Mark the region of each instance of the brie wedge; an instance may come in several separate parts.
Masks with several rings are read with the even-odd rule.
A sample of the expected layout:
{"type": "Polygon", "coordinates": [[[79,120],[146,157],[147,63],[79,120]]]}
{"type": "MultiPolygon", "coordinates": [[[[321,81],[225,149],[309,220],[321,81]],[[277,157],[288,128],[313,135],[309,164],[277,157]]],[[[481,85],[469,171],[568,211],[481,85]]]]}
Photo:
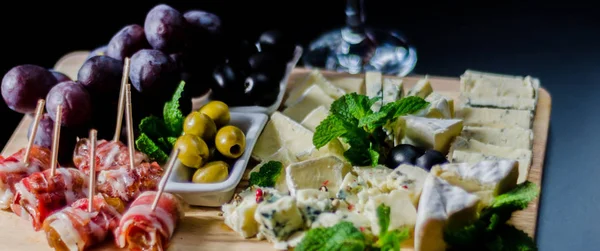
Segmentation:
{"type": "Polygon", "coordinates": [[[335,86],[326,79],[319,70],[312,70],[301,83],[296,86],[290,91],[285,103],[284,104],[288,107],[293,105],[301,100],[301,98],[308,89],[313,86],[319,86],[323,91],[325,93],[332,98],[336,99],[344,95],[346,93],[340,88],[335,86]]]}
{"type": "Polygon", "coordinates": [[[277,190],[286,194],[288,191],[287,185],[285,179],[285,168],[292,163],[297,162],[297,159],[291,154],[287,148],[283,147],[275,153],[254,167],[248,174],[249,175],[255,172],[259,172],[263,165],[270,161],[278,161],[282,163],[282,168],[279,175],[274,187],[277,190]]]}
{"type": "Polygon", "coordinates": [[[456,119],[436,119],[413,116],[403,116],[401,122],[404,127],[403,132],[405,136],[409,141],[411,143],[418,146],[436,150],[446,154],[451,143],[454,138],[459,135],[463,127],[462,120],[456,119]]]}
{"type": "Polygon", "coordinates": [[[288,188],[293,196],[299,189],[319,189],[323,186],[327,187],[329,195],[331,198],[335,197],[337,188],[339,188],[342,183],[344,177],[351,169],[350,165],[347,163],[334,156],[325,156],[291,164],[286,169],[286,180],[288,188]]]}
{"type": "Polygon", "coordinates": [[[526,129],[530,129],[532,126],[532,119],[533,117],[531,111],[521,110],[513,110],[490,108],[483,108],[463,107],[456,112],[456,117],[462,119],[465,126],[480,126],[500,128],[513,127],[520,127],[526,129]]]}
{"type": "Polygon", "coordinates": [[[429,175],[425,181],[417,212],[418,212],[416,221],[414,237],[414,251],[444,251],[448,247],[444,240],[444,231],[460,228],[472,222],[477,216],[477,210],[479,203],[479,198],[475,195],[469,193],[460,187],[454,186],[447,182],[433,175],[429,175]]]}
{"type": "Polygon", "coordinates": [[[448,105],[450,113],[450,118],[454,118],[455,114],[454,108],[455,109],[454,103],[454,99],[451,98],[443,95],[434,91],[425,98],[425,101],[429,102],[433,102],[433,101],[442,99],[446,101],[448,105]]]}
{"type": "Polygon", "coordinates": [[[302,121],[308,114],[316,108],[320,106],[325,106],[328,110],[330,106],[334,101],[334,99],[327,95],[322,88],[316,85],[313,85],[307,89],[305,93],[301,96],[299,101],[283,110],[283,114],[298,122],[302,121]]]}
{"type": "Polygon", "coordinates": [[[377,209],[382,203],[391,208],[390,209],[390,219],[388,231],[399,229],[403,227],[413,228],[416,222],[417,212],[415,207],[411,201],[409,192],[405,190],[395,190],[387,194],[382,194],[369,198],[364,210],[364,215],[370,220],[372,232],[378,237],[381,232],[381,227],[379,224],[379,219],[377,216],[377,209]]]}

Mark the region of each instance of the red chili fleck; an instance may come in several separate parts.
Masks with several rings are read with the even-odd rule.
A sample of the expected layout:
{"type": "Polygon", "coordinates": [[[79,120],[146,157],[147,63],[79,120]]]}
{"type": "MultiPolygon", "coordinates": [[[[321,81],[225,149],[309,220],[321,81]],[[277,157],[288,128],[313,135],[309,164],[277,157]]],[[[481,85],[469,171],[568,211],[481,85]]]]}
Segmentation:
{"type": "Polygon", "coordinates": [[[255,193],[256,198],[256,202],[259,203],[262,201],[263,197],[263,193],[262,188],[261,190],[260,188],[256,190],[256,195],[255,193]]]}
{"type": "Polygon", "coordinates": [[[408,186],[405,185],[401,186],[405,189],[408,189],[408,186]]]}
{"type": "Polygon", "coordinates": [[[361,226],[360,228],[359,228],[361,232],[364,232],[365,230],[365,228],[361,226]]]}
{"type": "Polygon", "coordinates": [[[329,182],[329,180],[327,180],[323,182],[322,186],[327,186],[329,182]]]}

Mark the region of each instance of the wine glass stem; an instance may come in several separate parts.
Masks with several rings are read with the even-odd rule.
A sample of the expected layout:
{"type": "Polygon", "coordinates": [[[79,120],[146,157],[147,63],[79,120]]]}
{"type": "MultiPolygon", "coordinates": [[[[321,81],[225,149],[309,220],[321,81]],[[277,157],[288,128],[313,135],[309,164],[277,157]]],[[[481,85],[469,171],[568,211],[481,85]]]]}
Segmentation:
{"type": "Polygon", "coordinates": [[[346,16],[346,25],[355,32],[363,32],[363,27],[365,22],[364,5],[364,0],[346,0],[346,11],[345,9],[346,16]]]}

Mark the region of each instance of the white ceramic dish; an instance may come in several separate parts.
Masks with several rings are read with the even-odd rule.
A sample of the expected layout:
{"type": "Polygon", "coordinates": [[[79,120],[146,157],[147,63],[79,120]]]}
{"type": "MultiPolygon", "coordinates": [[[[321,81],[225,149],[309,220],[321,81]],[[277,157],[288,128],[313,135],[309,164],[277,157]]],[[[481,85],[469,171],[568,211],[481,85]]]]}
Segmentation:
{"type": "MultiPolygon", "coordinates": [[[[287,64],[286,71],[280,83],[280,91],[276,100],[272,105],[267,107],[261,106],[234,106],[230,107],[230,112],[251,113],[261,113],[270,115],[276,111],[280,106],[283,100],[286,91],[289,78],[293,70],[297,64],[302,55],[303,51],[302,46],[296,46],[292,60],[287,64]]],[[[209,93],[201,97],[194,98],[193,103],[193,109],[198,109],[209,101],[209,93]]]]}
{"type": "Polygon", "coordinates": [[[246,147],[243,155],[232,164],[229,171],[229,176],[225,181],[217,183],[210,183],[202,184],[194,183],[190,182],[194,169],[183,166],[179,161],[174,168],[165,187],[165,191],[178,194],[190,205],[199,206],[218,207],[229,201],[232,197],[236,187],[241,180],[249,160],[250,160],[253,148],[268,119],[267,115],[263,113],[249,113],[231,112],[231,119],[230,124],[239,127],[244,133],[246,137],[246,147]]]}

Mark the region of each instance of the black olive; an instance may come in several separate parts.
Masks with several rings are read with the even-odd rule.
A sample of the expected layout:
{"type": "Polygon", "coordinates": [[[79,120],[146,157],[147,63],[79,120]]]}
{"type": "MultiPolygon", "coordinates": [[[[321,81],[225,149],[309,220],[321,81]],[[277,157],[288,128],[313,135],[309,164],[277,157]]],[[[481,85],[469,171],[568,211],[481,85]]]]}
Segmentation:
{"type": "Polygon", "coordinates": [[[420,167],[428,171],[434,166],[440,164],[447,163],[448,161],[445,156],[441,152],[434,150],[429,150],[425,151],[423,155],[416,159],[415,164],[415,165],[420,167]]]}
{"type": "Polygon", "coordinates": [[[276,51],[283,54],[287,58],[292,58],[295,46],[291,40],[289,36],[287,36],[281,32],[276,30],[270,30],[261,34],[258,41],[260,46],[261,51],[276,51]]]}
{"type": "Polygon", "coordinates": [[[213,97],[229,104],[227,101],[234,102],[238,102],[243,95],[244,91],[244,84],[245,76],[242,72],[237,70],[230,63],[226,63],[217,67],[216,67],[213,73],[213,77],[214,81],[212,81],[211,86],[212,93],[213,97]]]}
{"type": "Polygon", "coordinates": [[[263,73],[254,73],[246,78],[244,85],[244,93],[249,99],[253,100],[256,105],[264,106],[268,106],[272,104],[275,100],[279,92],[279,81],[274,80],[267,75],[263,73]]]}
{"type": "Polygon", "coordinates": [[[423,149],[407,144],[401,144],[392,148],[389,153],[386,162],[386,167],[394,169],[402,164],[407,164],[414,165],[417,158],[424,154],[424,150],[423,149]]]}
{"type": "Polygon", "coordinates": [[[272,52],[268,52],[262,51],[251,56],[248,60],[249,65],[252,71],[271,72],[284,72],[287,64],[287,60],[283,59],[276,53],[272,52]]]}

